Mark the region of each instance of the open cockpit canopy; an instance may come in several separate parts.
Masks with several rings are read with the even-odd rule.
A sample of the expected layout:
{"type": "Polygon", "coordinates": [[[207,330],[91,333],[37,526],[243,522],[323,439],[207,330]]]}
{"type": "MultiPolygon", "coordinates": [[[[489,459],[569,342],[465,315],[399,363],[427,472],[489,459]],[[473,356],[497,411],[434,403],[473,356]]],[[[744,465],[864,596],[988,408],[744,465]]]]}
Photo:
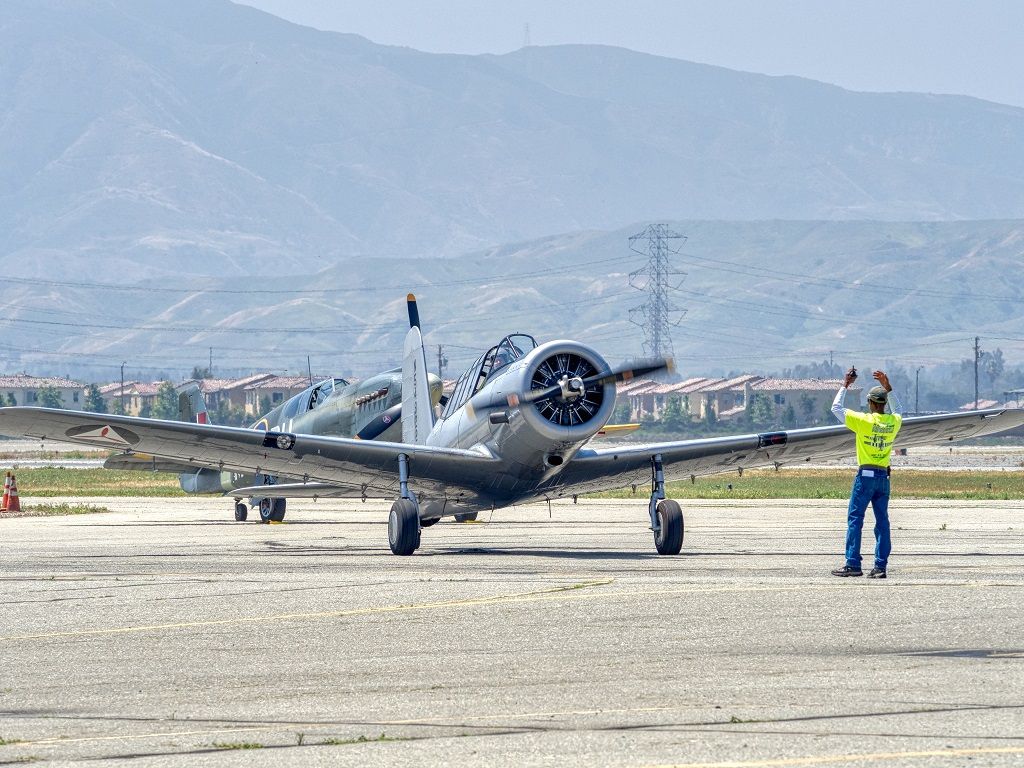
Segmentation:
{"type": "Polygon", "coordinates": [[[497,344],[478,357],[457,382],[442,414],[442,418],[447,418],[466,402],[471,397],[480,390],[490,377],[509,364],[520,359],[538,346],[536,341],[531,335],[517,333],[506,336],[497,344]]]}

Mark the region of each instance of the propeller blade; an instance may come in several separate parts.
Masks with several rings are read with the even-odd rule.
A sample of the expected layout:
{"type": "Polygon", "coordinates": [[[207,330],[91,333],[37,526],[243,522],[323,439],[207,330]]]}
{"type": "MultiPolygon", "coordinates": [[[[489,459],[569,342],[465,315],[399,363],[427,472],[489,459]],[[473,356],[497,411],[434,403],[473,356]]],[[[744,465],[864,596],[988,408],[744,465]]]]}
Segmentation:
{"type": "MultiPolygon", "coordinates": [[[[587,377],[582,380],[584,389],[596,384],[616,383],[665,370],[672,370],[674,366],[672,359],[656,359],[642,364],[613,370],[607,373],[587,377]]],[[[538,402],[561,394],[561,385],[554,385],[546,388],[534,390],[524,393],[512,393],[507,396],[507,405],[514,407],[523,403],[538,402]]]]}
{"type": "Polygon", "coordinates": [[[608,373],[589,377],[583,380],[586,386],[596,383],[602,384],[607,383],[618,383],[642,376],[663,371],[673,371],[675,362],[670,358],[647,361],[640,365],[613,370],[608,373]]]}
{"type": "Polygon", "coordinates": [[[415,327],[420,327],[420,321],[417,303],[415,295],[410,292],[407,296],[407,306],[410,328],[415,327]]]}

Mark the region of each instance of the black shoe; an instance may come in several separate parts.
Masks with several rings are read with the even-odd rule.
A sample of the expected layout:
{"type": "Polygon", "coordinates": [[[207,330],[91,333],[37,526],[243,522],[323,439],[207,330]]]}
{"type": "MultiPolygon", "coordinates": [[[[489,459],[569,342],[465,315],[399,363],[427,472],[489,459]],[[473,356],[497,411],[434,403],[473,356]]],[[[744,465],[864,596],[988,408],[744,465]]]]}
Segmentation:
{"type": "Polygon", "coordinates": [[[883,579],[887,578],[886,571],[887,570],[876,567],[874,567],[868,575],[868,578],[875,579],[883,579]]]}
{"type": "Polygon", "coordinates": [[[842,577],[858,577],[863,575],[862,569],[853,567],[847,565],[841,568],[830,571],[832,575],[842,577]]]}

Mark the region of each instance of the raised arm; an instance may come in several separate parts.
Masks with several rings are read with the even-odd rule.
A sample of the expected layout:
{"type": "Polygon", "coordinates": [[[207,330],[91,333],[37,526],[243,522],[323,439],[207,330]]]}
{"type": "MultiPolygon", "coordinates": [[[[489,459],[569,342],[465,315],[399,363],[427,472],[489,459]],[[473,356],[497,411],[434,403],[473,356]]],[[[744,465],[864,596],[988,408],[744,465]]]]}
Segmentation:
{"type": "Polygon", "coordinates": [[[849,386],[855,381],[857,376],[855,367],[851,367],[844,376],[843,384],[837,393],[832,404],[831,411],[834,416],[840,423],[845,424],[846,422],[845,416],[846,410],[844,406],[846,394],[849,386]]]}
{"type": "Polygon", "coordinates": [[[880,370],[873,371],[873,376],[888,393],[887,403],[890,413],[898,415],[902,415],[903,408],[898,396],[893,390],[888,378],[887,374],[880,370]]]}

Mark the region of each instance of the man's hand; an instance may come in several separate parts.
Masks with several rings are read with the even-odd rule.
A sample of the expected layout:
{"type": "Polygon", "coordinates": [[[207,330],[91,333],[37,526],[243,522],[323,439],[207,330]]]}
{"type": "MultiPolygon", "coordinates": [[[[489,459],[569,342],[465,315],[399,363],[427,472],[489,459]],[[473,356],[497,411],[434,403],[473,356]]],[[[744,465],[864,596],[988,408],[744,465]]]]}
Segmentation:
{"type": "Polygon", "coordinates": [[[855,367],[851,367],[846,373],[844,377],[843,384],[844,388],[849,388],[851,384],[855,381],[857,377],[857,373],[855,367]]]}
{"type": "Polygon", "coordinates": [[[877,380],[882,387],[888,392],[893,391],[887,375],[882,370],[877,370],[873,372],[873,378],[877,380]]]}

